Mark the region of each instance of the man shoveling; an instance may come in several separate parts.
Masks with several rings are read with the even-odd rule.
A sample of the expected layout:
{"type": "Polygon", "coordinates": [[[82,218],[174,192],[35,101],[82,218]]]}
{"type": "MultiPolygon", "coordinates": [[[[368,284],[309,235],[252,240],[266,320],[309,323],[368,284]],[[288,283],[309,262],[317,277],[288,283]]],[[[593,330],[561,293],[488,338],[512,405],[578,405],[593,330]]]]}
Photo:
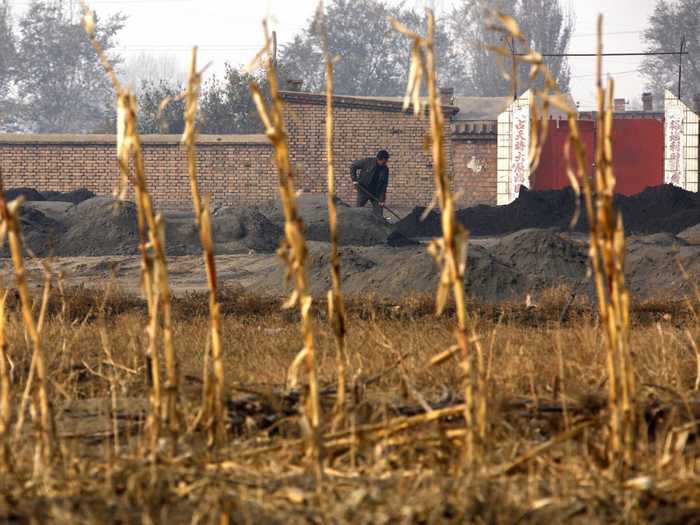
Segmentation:
{"type": "Polygon", "coordinates": [[[387,165],[389,154],[386,150],[381,150],[375,157],[371,157],[355,161],[351,166],[351,177],[354,187],[357,192],[356,207],[364,207],[368,201],[372,203],[374,213],[383,217],[383,210],[385,206],[386,193],[389,177],[389,169],[387,165]]]}

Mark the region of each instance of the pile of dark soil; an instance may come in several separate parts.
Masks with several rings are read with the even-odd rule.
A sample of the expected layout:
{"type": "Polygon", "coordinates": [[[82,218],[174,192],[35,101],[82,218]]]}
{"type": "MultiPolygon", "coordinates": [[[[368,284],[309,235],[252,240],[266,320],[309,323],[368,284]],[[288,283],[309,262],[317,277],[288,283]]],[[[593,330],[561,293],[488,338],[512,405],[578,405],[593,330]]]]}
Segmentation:
{"type": "MultiPolygon", "coordinates": [[[[55,201],[31,201],[22,206],[20,215],[26,246],[39,256],[53,255],[66,257],[135,255],[139,253],[139,242],[136,205],[131,202],[122,202],[106,197],[91,197],[77,204],[55,201]]],[[[211,221],[216,254],[232,254],[247,253],[251,250],[258,252],[271,252],[276,249],[282,236],[281,229],[256,210],[230,208],[219,208],[211,221]]],[[[173,211],[164,213],[166,237],[166,251],[169,256],[192,255],[201,253],[199,234],[191,211],[173,211]]],[[[9,255],[6,249],[1,252],[2,257],[9,255]]]]}
{"type": "MultiPolygon", "coordinates": [[[[394,230],[393,226],[373,213],[371,207],[359,208],[351,207],[338,198],[337,205],[338,245],[368,246],[386,243],[394,230]]],[[[297,200],[299,211],[304,223],[306,240],[330,242],[326,194],[301,194],[297,200]]],[[[258,210],[280,228],[284,228],[284,215],[280,201],[271,201],[258,207],[258,210]]]]}
{"type": "Polygon", "coordinates": [[[114,199],[105,197],[95,197],[70,208],[67,212],[64,225],[66,229],[55,252],[59,256],[136,255],[139,251],[139,238],[137,224],[137,214],[135,204],[130,202],[119,202],[114,199]]]}
{"type": "Polygon", "coordinates": [[[621,210],[627,233],[648,234],[662,232],[676,234],[700,222],[700,194],[687,191],[672,185],[663,185],[649,188],[636,195],[628,197],[616,195],[615,201],[617,207],[621,210]]]}
{"type": "MultiPolygon", "coordinates": [[[[488,302],[524,297],[553,287],[564,286],[575,287],[586,276],[587,259],[585,243],[553,231],[533,229],[515,233],[488,244],[470,244],[467,254],[465,282],[465,290],[468,295],[488,302]]],[[[409,246],[394,248],[385,245],[367,246],[344,246],[339,250],[343,291],[352,295],[373,295],[396,298],[415,293],[434,293],[438,286],[439,274],[434,260],[426,251],[424,246],[409,246]]],[[[322,298],[330,286],[328,244],[311,242],[308,271],[311,293],[322,298]]],[[[262,291],[275,294],[282,294],[284,270],[280,267],[274,267],[252,287],[258,292],[262,291]]]]}
{"type": "MultiPolygon", "coordinates": [[[[572,189],[538,192],[522,190],[519,198],[509,205],[501,206],[492,206],[482,205],[458,210],[456,214],[458,221],[466,227],[472,235],[480,236],[499,235],[530,228],[556,228],[565,229],[569,225],[575,209],[575,195],[572,189]]],[[[433,209],[422,221],[421,219],[425,212],[425,207],[417,207],[396,225],[397,231],[409,237],[431,237],[441,235],[441,224],[439,211],[433,209]]]]}
{"type": "MultiPolygon", "coordinates": [[[[568,188],[561,190],[537,191],[521,191],[519,198],[509,205],[492,207],[484,205],[458,210],[457,219],[475,236],[500,235],[530,228],[552,228],[559,231],[568,230],[576,208],[576,198],[572,189],[568,188]]],[[[646,234],[664,232],[676,234],[695,224],[700,223],[700,195],[671,185],[663,185],[649,188],[634,196],[615,195],[615,205],[622,213],[626,234],[646,234]]],[[[397,230],[408,237],[428,237],[441,235],[440,217],[437,211],[430,212],[424,221],[420,220],[426,208],[417,207],[397,225],[397,230]]],[[[586,231],[588,226],[585,210],[582,205],[580,219],[574,226],[574,231],[586,231]]]]}
{"type": "Polygon", "coordinates": [[[587,243],[583,240],[579,241],[568,236],[551,230],[529,229],[513,233],[499,239],[490,252],[496,259],[515,270],[520,274],[527,276],[527,285],[535,290],[544,287],[551,287],[553,282],[560,280],[573,283],[585,277],[588,266],[588,258],[587,243]]]}
{"type": "Polygon", "coordinates": [[[78,204],[88,199],[95,197],[95,194],[85,188],[80,188],[69,192],[47,191],[41,192],[34,188],[29,188],[21,187],[19,188],[12,188],[5,191],[5,195],[8,200],[13,200],[20,196],[24,197],[26,201],[33,202],[53,201],[56,202],[66,202],[74,204],[78,204]]]}
{"type": "Polygon", "coordinates": [[[231,250],[235,250],[241,245],[254,251],[269,252],[275,251],[283,236],[283,230],[258,211],[242,208],[226,207],[218,209],[212,219],[212,229],[217,253],[230,253],[231,250]]]}
{"type": "MultiPolygon", "coordinates": [[[[55,251],[65,230],[62,223],[53,219],[40,211],[26,206],[21,206],[19,214],[20,224],[23,234],[23,243],[25,250],[37,256],[42,257],[49,255],[55,251]]],[[[9,257],[10,255],[8,244],[6,240],[0,252],[2,257],[9,257]]]]}
{"type": "Polygon", "coordinates": [[[96,196],[93,192],[84,188],[80,188],[69,192],[63,192],[49,191],[41,192],[41,194],[47,201],[66,202],[74,204],[78,204],[84,201],[92,198],[96,196]]]}
{"type": "Polygon", "coordinates": [[[19,187],[21,188],[12,188],[5,191],[5,196],[8,201],[12,201],[22,195],[26,201],[45,201],[46,199],[40,192],[33,188],[19,187]]]}

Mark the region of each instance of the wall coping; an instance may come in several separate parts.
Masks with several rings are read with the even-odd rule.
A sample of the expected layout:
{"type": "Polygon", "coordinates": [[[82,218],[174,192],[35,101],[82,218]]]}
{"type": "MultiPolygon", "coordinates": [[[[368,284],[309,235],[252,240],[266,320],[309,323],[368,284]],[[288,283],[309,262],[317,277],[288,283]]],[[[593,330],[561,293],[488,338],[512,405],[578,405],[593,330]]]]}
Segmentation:
{"type": "MultiPolygon", "coordinates": [[[[339,107],[354,108],[396,113],[411,113],[413,109],[404,110],[403,105],[403,98],[383,97],[364,97],[356,96],[334,95],[333,100],[334,106],[339,107]]],[[[283,101],[287,102],[314,105],[326,105],[326,95],[322,94],[306,92],[284,91],[280,91],[280,95],[283,101]]],[[[449,118],[459,112],[459,107],[448,105],[442,105],[443,113],[449,118]]]]}
{"type": "Polygon", "coordinates": [[[497,121],[483,120],[476,120],[472,121],[454,121],[451,125],[452,141],[472,141],[476,140],[483,141],[496,141],[497,135],[497,121]]]}
{"type": "MultiPolygon", "coordinates": [[[[75,144],[116,145],[116,135],[106,134],[40,134],[0,133],[0,144],[47,144],[68,145],[75,144]]],[[[248,135],[198,135],[197,140],[197,145],[234,144],[271,145],[265,134],[250,134],[248,135]]],[[[182,135],[145,134],[140,136],[143,145],[180,145],[182,135]]]]}

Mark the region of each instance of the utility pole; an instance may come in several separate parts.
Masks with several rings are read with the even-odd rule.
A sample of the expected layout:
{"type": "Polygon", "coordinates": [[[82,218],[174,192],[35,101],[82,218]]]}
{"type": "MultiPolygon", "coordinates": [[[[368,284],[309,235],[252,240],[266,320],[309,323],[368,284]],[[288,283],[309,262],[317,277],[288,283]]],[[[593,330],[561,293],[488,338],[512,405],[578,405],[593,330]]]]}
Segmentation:
{"type": "Polygon", "coordinates": [[[679,59],[678,84],[678,92],[677,96],[679,100],[681,99],[682,89],[682,62],[684,53],[684,49],[686,44],[686,37],[684,34],[681,39],[680,51],[678,55],[679,59]]]}
{"type": "Polygon", "coordinates": [[[517,93],[518,86],[517,85],[517,79],[518,69],[516,60],[515,56],[520,56],[520,54],[516,54],[515,49],[515,42],[512,36],[504,36],[502,40],[508,47],[510,51],[511,57],[511,84],[513,88],[513,98],[514,102],[518,98],[517,93]]]}
{"type": "Polygon", "coordinates": [[[512,78],[511,83],[513,87],[513,101],[517,100],[518,96],[517,89],[518,65],[515,58],[515,48],[516,44],[515,40],[512,36],[508,36],[508,43],[510,48],[512,64],[511,71],[512,78]]]}

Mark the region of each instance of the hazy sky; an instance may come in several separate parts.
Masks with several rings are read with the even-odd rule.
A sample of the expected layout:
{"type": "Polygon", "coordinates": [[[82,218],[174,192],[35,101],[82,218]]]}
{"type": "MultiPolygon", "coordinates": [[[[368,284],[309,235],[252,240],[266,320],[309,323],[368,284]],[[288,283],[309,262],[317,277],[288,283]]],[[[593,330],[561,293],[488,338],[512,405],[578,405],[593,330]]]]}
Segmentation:
{"type": "MultiPolygon", "coordinates": [[[[189,50],[193,44],[199,45],[201,63],[213,61],[212,71],[221,71],[224,62],[247,63],[262,45],[261,21],[266,15],[271,17],[273,29],[276,29],[281,43],[289,39],[302,28],[317,6],[317,0],[93,0],[88,3],[103,15],[119,11],[129,16],[128,24],[119,36],[125,54],[147,52],[174,54],[182,59],[184,65],[189,58],[189,50]]],[[[656,0],[562,0],[576,13],[576,31],[571,44],[570,52],[594,52],[596,17],[600,12],[605,16],[606,52],[639,52],[644,50],[641,33],[645,28],[656,0]]],[[[606,71],[612,74],[616,81],[616,96],[630,100],[640,97],[644,87],[643,79],[636,73],[641,61],[638,57],[611,57],[606,59],[606,71]]],[[[587,110],[594,102],[594,58],[571,58],[573,97],[587,110]]],[[[29,0],[10,0],[10,4],[20,11],[28,4],[29,0]]],[[[458,0],[437,0],[437,4],[448,8],[458,0]]],[[[406,0],[406,5],[423,6],[426,2],[419,0],[406,0]]]]}

